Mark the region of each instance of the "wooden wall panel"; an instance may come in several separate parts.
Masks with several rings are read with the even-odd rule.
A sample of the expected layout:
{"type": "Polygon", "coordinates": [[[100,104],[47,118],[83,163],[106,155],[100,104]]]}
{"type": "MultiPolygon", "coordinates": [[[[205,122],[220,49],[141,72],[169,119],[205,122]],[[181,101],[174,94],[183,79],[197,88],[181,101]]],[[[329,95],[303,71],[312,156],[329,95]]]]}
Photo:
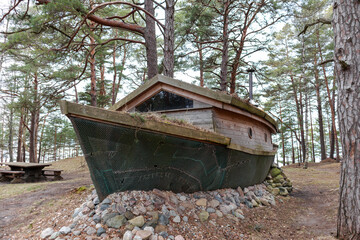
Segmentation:
{"type": "Polygon", "coordinates": [[[251,149],[269,151],[273,150],[273,147],[271,139],[271,129],[266,125],[251,118],[245,116],[230,112],[218,109],[214,110],[214,121],[215,131],[228,137],[232,138],[231,142],[251,149]],[[249,137],[249,130],[250,126],[252,129],[252,138],[249,137]],[[265,141],[265,134],[267,134],[267,141],[265,141]]]}

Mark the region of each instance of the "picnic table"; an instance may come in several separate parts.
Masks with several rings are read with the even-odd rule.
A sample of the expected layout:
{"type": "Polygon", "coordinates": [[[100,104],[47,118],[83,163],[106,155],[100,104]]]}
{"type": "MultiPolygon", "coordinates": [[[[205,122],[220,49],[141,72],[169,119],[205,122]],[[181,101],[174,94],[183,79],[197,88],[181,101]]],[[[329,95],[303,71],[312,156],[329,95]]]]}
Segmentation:
{"type": "Polygon", "coordinates": [[[44,167],[51,166],[51,164],[47,163],[33,163],[17,162],[14,162],[10,163],[5,163],[5,165],[9,166],[11,170],[11,171],[18,172],[23,171],[24,173],[24,178],[23,178],[25,182],[31,182],[38,181],[46,179],[46,178],[43,174],[43,169],[44,167]]]}

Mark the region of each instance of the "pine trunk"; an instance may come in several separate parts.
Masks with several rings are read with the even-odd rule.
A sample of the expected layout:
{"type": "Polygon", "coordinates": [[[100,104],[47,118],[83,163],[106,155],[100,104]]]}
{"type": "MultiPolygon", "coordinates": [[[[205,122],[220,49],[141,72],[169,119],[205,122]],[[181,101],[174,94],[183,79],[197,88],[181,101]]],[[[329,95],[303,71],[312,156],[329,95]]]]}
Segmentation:
{"type": "MultiPolygon", "coordinates": [[[[147,78],[150,79],[155,76],[158,72],[157,55],[156,40],[155,21],[151,17],[146,14],[145,20],[146,22],[146,26],[144,34],[146,51],[147,61],[147,78]]],[[[150,14],[154,16],[154,12],[153,1],[151,0],[145,0],[145,10],[147,10],[150,14]]]]}
{"type": "Polygon", "coordinates": [[[164,68],[164,75],[169,77],[173,77],[174,75],[174,21],[175,5],[175,1],[173,0],[166,0],[165,17],[165,22],[164,43],[164,58],[163,62],[164,68]]]}
{"type": "Polygon", "coordinates": [[[20,119],[18,133],[17,153],[17,162],[24,162],[25,159],[22,158],[23,140],[23,136],[24,118],[24,108],[21,108],[20,119]]]}
{"type": "Polygon", "coordinates": [[[222,57],[220,71],[220,90],[222,91],[226,91],[227,89],[227,69],[228,59],[229,35],[228,29],[229,1],[225,1],[224,5],[223,22],[223,40],[222,57]]]}
{"type": "Polygon", "coordinates": [[[343,160],[341,164],[340,194],[337,230],[337,236],[342,239],[360,239],[360,155],[360,123],[359,119],[360,113],[360,38],[359,34],[360,22],[360,1],[344,0],[342,1],[335,1],[334,8],[334,16],[333,23],[335,38],[335,77],[337,81],[338,93],[338,113],[342,146],[343,160]]]}

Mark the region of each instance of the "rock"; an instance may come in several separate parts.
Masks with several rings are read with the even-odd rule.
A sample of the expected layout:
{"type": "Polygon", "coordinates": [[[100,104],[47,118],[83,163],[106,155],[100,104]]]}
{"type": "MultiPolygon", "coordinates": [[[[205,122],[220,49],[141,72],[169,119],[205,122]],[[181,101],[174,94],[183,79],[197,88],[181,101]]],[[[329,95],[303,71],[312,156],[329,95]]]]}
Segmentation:
{"type": "Polygon", "coordinates": [[[146,213],[152,217],[152,219],[157,220],[159,219],[159,213],[157,211],[154,211],[146,213]]]}
{"type": "Polygon", "coordinates": [[[166,226],[160,224],[155,227],[155,232],[157,233],[166,232],[167,230],[166,226]]]}
{"type": "Polygon", "coordinates": [[[131,231],[127,230],[129,231],[124,232],[126,233],[124,234],[122,239],[125,240],[132,240],[133,239],[133,235],[131,231]]]}
{"type": "Polygon", "coordinates": [[[99,223],[101,221],[101,217],[99,215],[95,214],[92,218],[92,219],[95,223],[99,223]]]}
{"type": "Polygon", "coordinates": [[[241,187],[238,187],[237,190],[239,194],[240,197],[244,197],[244,193],[241,187]]]}
{"type": "Polygon", "coordinates": [[[40,237],[42,239],[44,239],[50,236],[54,233],[54,230],[51,228],[47,228],[41,232],[40,237]]]}
{"type": "Polygon", "coordinates": [[[209,213],[215,213],[216,210],[213,208],[208,208],[205,210],[209,213]]]}
{"type": "Polygon", "coordinates": [[[146,226],[148,227],[144,227],[143,231],[144,230],[152,232],[152,234],[154,234],[154,230],[155,231],[153,227],[152,227],[146,226]]]}
{"type": "Polygon", "coordinates": [[[144,217],[143,216],[139,216],[134,218],[130,220],[129,219],[129,223],[130,223],[135,226],[140,227],[142,227],[145,223],[144,217]]]}
{"type": "Polygon", "coordinates": [[[158,221],[160,224],[164,225],[168,225],[169,223],[169,218],[163,214],[160,214],[158,221]]]}
{"type": "MultiPolygon", "coordinates": [[[[50,240],[58,238],[60,234],[60,232],[55,232],[52,234],[51,235],[49,238],[50,240]]],[[[74,232],[73,234],[75,235],[74,232]]]]}
{"type": "Polygon", "coordinates": [[[177,215],[175,211],[174,210],[170,210],[169,212],[170,216],[175,217],[177,215]]]}
{"type": "Polygon", "coordinates": [[[209,202],[209,206],[212,208],[217,208],[220,204],[220,202],[218,200],[214,199],[210,201],[209,202]]]}
{"type": "Polygon", "coordinates": [[[260,203],[265,206],[269,206],[271,204],[268,202],[269,201],[264,198],[259,198],[260,203]]]}
{"type": "Polygon", "coordinates": [[[274,178],[280,174],[281,174],[282,171],[280,171],[282,170],[276,167],[270,169],[270,174],[272,178],[274,178]]]}
{"type": "Polygon", "coordinates": [[[155,228],[158,223],[158,220],[156,219],[151,219],[151,220],[146,222],[144,226],[149,226],[154,228],[154,226],[155,228]]]}
{"type": "Polygon", "coordinates": [[[120,228],[122,226],[126,223],[126,218],[122,215],[117,215],[107,220],[105,224],[109,227],[114,228],[120,228]]]}
{"type": "Polygon", "coordinates": [[[245,218],[241,209],[238,209],[234,211],[233,214],[234,216],[241,219],[245,219],[245,218]]]}
{"type": "Polygon", "coordinates": [[[289,194],[286,188],[282,187],[280,187],[279,190],[279,194],[282,196],[287,196],[289,194]]]}
{"type": "Polygon", "coordinates": [[[251,202],[253,206],[254,207],[258,207],[258,202],[253,199],[252,198],[251,202]]]}
{"type": "Polygon", "coordinates": [[[272,194],[275,196],[279,195],[280,191],[280,189],[278,188],[274,188],[273,187],[272,194]]]}
{"type": "Polygon", "coordinates": [[[98,205],[99,203],[100,202],[98,197],[95,197],[93,201],[94,205],[98,205]]]}
{"type": "Polygon", "coordinates": [[[184,196],[180,196],[179,199],[182,201],[186,201],[188,199],[184,196]]]}
{"type": "Polygon", "coordinates": [[[109,199],[109,198],[105,198],[102,202],[102,204],[109,204],[113,202],[109,199]]]}
{"type": "Polygon", "coordinates": [[[59,230],[60,234],[64,234],[65,235],[71,232],[71,228],[66,226],[63,227],[59,230]]]}
{"type": "Polygon", "coordinates": [[[114,217],[120,215],[117,213],[106,213],[102,218],[102,222],[105,223],[110,219],[114,217]]]}
{"type": "Polygon", "coordinates": [[[73,231],[73,235],[78,236],[81,234],[81,231],[77,230],[78,231],[73,231]]]}
{"type": "Polygon", "coordinates": [[[207,203],[207,200],[204,198],[202,198],[198,200],[197,199],[196,204],[197,206],[201,206],[206,207],[207,203]]]}
{"type": "Polygon", "coordinates": [[[209,213],[205,211],[201,211],[198,216],[201,222],[203,222],[207,221],[209,217],[209,213]]]}
{"type": "Polygon", "coordinates": [[[92,235],[96,233],[97,232],[95,228],[91,227],[89,227],[85,229],[87,235],[92,235]]]}
{"type": "Polygon", "coordinates": [[[134,218],[135,217],[134,214],[130,211],[126,211],[124,214],[124,215],[126,218],[126,219],[130,220],[134,218]]]}
{"type": "Polygon", "coordinates": [[[187,216],[183,216],[183,220],[184,222],[188,222],[188,217],[187,216]]]}
{"type": "Polygon", "coordinates": [[[274,179],[273,177],[273,182],[276,183],[283,183],[285,181],[283,176],[281,174],[277,175],[274,179]]]}
{"type": "Polygon", "coordinates": [[[110,207],[110,206],[111,205],[102,203],[100,206],[100,210],[103,211],[110,207]]]}
{"type": "Polygon", "coordinates": [[[219,218],[223,217],[223,213],[221,212],[222,211],[216,210],[215,214],[219,217],[221,217],[219,218]]]}
{"type": "Polygon", "coordinates": [[[97,236],[100,236],[104,233],[106,233],[106,230],[104,228],[100,227],[101,228],[98,228],[97,232],[97,236]]]}
{"type": "Polygon", "coordinates": [[[73,215],[72,216],[74,219],[77,215],[78,217],[78,214],[83,210],[80,208],[76,208],[74,211],[73,215]]]}
{"type": "Polygon", "coordinates": [[[182,235],[177,235],[176,237],[175,235],[175,240],[185,240],[184,237],[180,236],[182,235]]]}
{"type": "Polygon", "coordinates": [[[181,219],[180,216],[176,215],[178,216],[176,216],[171,220],[176,223],[180,223],[181,219]]]}
{"type": "Polygon", "coordinates": [[[175,195],[171,195],[170,198],[170,199],[175,205],[179,205],[177,204],[179,203],[177,197],[175,195]]]}
{"type": "Polygon", "coordinates": [[[148,239],[152,234],[152,232],[150,231],[144,230],[140,230],[136,232],[136,236],[138,236],[142,239],[148,239]]]}

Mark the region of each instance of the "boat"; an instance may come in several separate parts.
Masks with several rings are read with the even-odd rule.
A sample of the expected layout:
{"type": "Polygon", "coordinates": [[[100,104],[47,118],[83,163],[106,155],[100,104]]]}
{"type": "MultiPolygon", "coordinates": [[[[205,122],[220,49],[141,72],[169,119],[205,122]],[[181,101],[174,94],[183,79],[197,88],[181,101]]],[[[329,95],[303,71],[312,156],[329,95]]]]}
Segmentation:
{"type": "Polygon", "coordinates": [[[71,121],[76,133],[90,171],[91,177],[100,200],[113,192],[129,190],[151,190],[155,188],[162,190],[170,190],[174,192],[187,192],[206,191],[224,188],[230,188],[245,187],[263,182],[267,175],[272,164],[278,147],[272,143],[272,135],[278,132],[276,121],[261,109],[236,96],[212,90],[163,76],[157,75],[108,109],[82,105],[61,100],[61,110],[71,121]]]}

